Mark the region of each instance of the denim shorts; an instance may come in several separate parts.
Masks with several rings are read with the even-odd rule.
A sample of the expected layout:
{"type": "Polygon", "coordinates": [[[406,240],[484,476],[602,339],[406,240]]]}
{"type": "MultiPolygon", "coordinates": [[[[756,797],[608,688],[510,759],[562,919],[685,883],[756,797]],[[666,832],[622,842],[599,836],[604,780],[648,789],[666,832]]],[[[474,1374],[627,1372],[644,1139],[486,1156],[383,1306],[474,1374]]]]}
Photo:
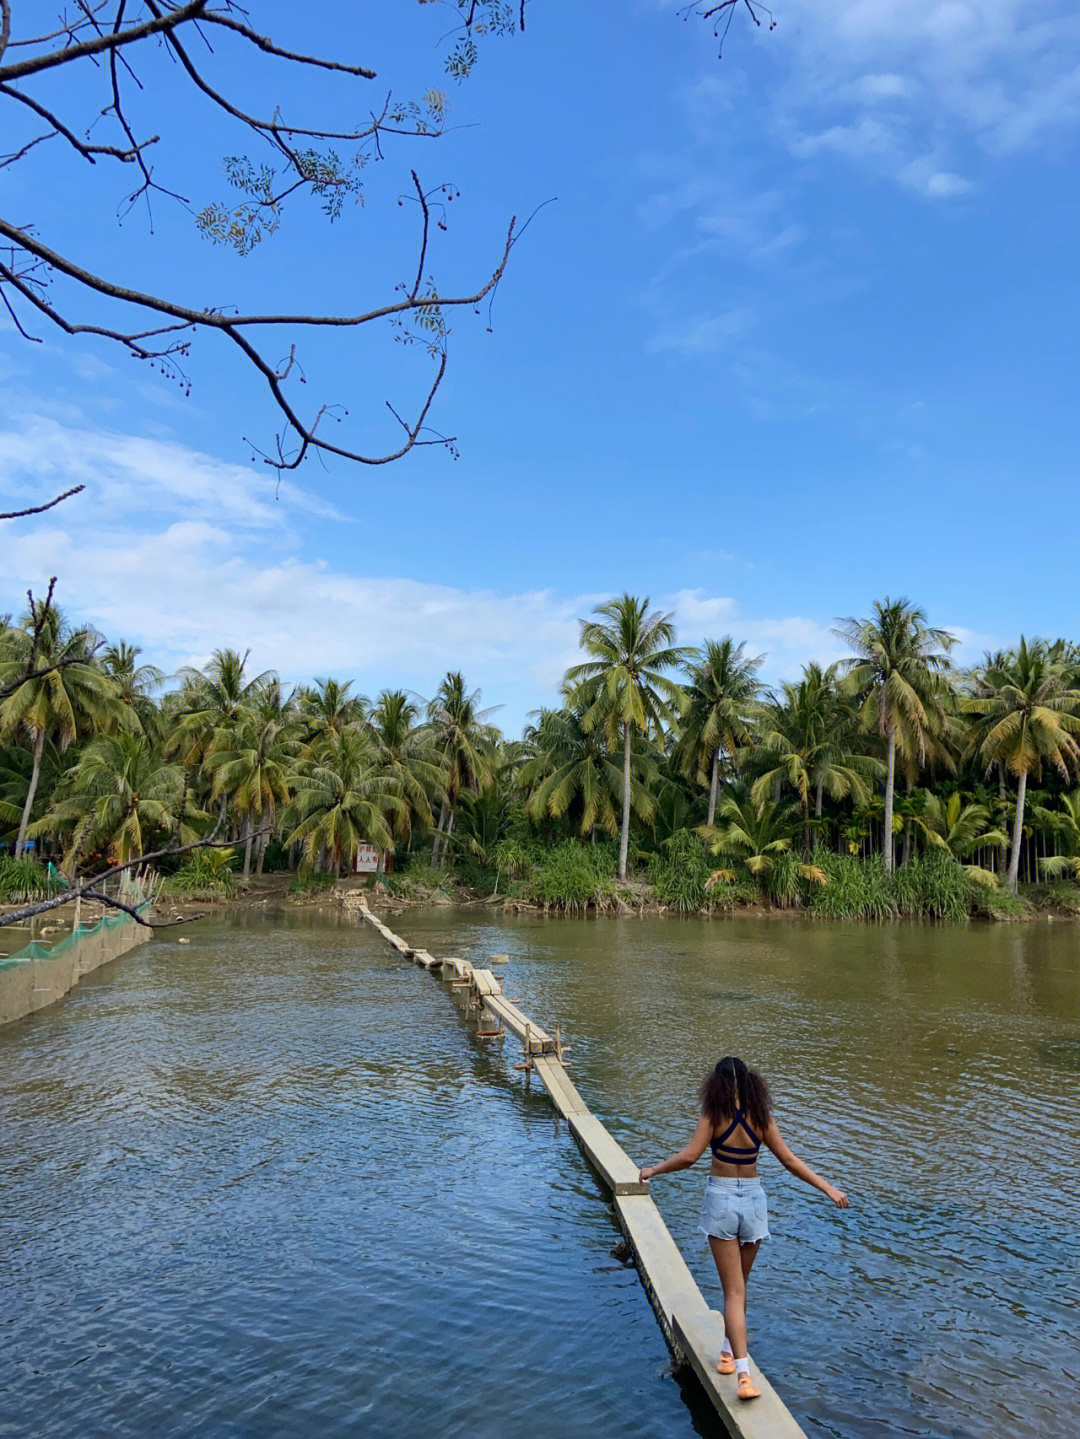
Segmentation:
{"type": "Polygon", "coordinates": [[[709,1176],[698,1227],[702,1234],[723,1239],[738,1239],[741,1244],[752,1244],[769,1237],[767,1200],[760,1177],[736,1178],[709,1176]]]}

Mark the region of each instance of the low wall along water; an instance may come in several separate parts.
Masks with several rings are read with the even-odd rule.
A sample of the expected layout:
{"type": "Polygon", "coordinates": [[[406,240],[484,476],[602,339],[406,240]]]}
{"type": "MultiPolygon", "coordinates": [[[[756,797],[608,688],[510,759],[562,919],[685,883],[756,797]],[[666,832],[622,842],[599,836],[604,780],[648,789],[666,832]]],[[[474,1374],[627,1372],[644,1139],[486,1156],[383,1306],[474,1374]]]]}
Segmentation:
{"type": "MultiPolygon", "coordinates": [[[[148,941],[153,932],[125,914],[104,915],[91,925],[76,924],[72,931],[51,945],[33,941],[16,953],[0,960],[0,1025],[11,1022],[57,1001],[70,991],[83,976],[148,941]]],[[[152,901],[129,891],[124,898],[142,913],[149,910],[152,901]]]]}

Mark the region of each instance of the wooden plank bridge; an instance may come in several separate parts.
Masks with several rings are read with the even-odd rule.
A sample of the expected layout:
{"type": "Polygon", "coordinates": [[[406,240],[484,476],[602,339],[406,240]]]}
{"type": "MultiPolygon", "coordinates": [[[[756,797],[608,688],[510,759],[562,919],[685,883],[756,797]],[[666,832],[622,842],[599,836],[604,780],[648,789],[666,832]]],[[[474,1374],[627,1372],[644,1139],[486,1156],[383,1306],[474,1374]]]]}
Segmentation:
{"type": "Polygon", "coordinates": [[[751,1370],[762,1397],[749,1403],[737,1400],[734,1379],[718,1375],[715,1368],[724,1334],[722,1315],[710,1309],[639,1174],[639,1168],[587,1106],[567,1074],[559,1026],[551,1037],[503,995],[500,976],[457,957],[436,959],[425,949],[415,949],[386,926],[361,899],[360,913],[401,956],[430,971],[440,971],[444,981],[465,994],[467,1009],[477,1014],[477,1037],[486,1041],[513,1035],[522,1045],[522,1062],[515,1067],[537,1073],[594,1170],[612,1194],[616,1215],[633,1252],[638,1271],[676,1361],[690,1365],[712,1403],[727,1433],[737,1439],[806,1439],[804,1432],[751,1360],[751,1370]]]}

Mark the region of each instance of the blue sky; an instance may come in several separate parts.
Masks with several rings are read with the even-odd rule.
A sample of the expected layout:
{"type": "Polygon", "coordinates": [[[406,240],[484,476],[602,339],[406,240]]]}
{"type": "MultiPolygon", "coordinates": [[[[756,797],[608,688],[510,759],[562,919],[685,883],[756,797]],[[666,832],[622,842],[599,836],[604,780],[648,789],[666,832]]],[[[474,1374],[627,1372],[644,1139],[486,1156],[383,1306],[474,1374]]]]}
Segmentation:
{"type": "MultiPolygon", "coordinates": [[[[41,347],[0,329],[0,498],[85,481],[88,491],[51,515],[5,527],[0,555],[0,611],[55,573],[67,612],[136,643],[163,668],[203,662],[217,645],[237,645],[293,682],[333,672],[368,692],[399,684],[430,695],[447,667],[462,668],[513,733],[576,656],[576,620],[600,599],[628,589],[674,611],[683,643],[729,632],[767,655],[770,679],[837,655],[833,618],[867,612],[875,598],[908,594],[963,639],[966,658],[1024,632],[1080,636],[1075,550],[1078,440],[1080,16],[1073,5],[1002,0],[777,0],[773,33],[736,20],[721,60],[709,28],[663,0],[607,6],[532,0],[526,34],[490,44],[465,85],[444,82],[438,41],[448,28],[446,7],[402,3],[308,7],[256,4],[251,16],[280,42],[348,56],[379,70],[378,82],[286,82],[277,67],[215,60],[248,99],[338,120],[437,83],[448,90],[453,131],[436,142],[399,142],[365,177],[366,201],[331,227],[306,204],[287,212],[280,232],[246,259],[208,245],[183,207],[155,201],[152,236],[140,209],[117,223],[126,177],[41,146],[38,171],[0,171],[2,213],[36,220],[41,238],[108,274],[205,303],[357,310],[382,301],[415,265],[415,212],[395,203],[415,163],[425,183],[460,187],[429,265],[443,289],[472,287],[495,259],[508,215],[534,215],[487,318],[454,317],[449,372],[431,421],[459,438],[460,459],[426,448],[380,470],[311,461],[279,488],[243,439],[271,443],[275,417],[255,379],[213,338],[201,340],[190,364],[192,396],[108,346],[37,329],[41,347]]],[[[405,410],[423,393],[431,363],[381,329],[304,342],[302,403],[341,402],[340,438],[378,449],[396,441],[386,400],[405,410]]],[[[154,59],[140,128],[161,135],[158,173],[198,205],[226,195],[220,160],[243,146],[154,59]]],[[[46,96],[89,118],[95,95],[58,76],[46,96]]]]}

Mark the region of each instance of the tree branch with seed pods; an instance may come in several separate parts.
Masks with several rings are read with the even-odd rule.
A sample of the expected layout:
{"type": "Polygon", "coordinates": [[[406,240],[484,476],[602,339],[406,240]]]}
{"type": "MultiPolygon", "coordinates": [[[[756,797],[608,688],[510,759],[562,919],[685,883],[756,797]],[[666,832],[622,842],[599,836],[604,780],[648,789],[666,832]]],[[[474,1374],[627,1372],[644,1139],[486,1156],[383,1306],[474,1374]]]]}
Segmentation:
{"type": "MultiPolygon", "coordinates": [[[[86,165],[133,176],[120,204],[121,217],[139,205],[151,220],[155,204],[192,205],[162,177],[157,159],[170,121],[169,97],[162,95],[152,133],[144,133],[133,118],[132,98],[158,97],[148,65],[163,55],[171,62],[171,75],[198,94],[222,136],[238,132],[265,154],[265,160],[235,153],[226,159],[226,178],[239,195],[238,204],[212,202],[193,212],[196,226],[208,241],[246,254],[278,231],[285,208],[306,193],[334,222],[349,201],[362,202],[361,170],[384,157],[386,145],[436,141],[446,134],[444,94],[433,89],[416,101],[399,101],[383,91],[361,124],[259,111],[240,99],[238,76],[275,63],[288,75],[332,72],[352,88],[370,89],[378,77],[370,66],[278,43],[259,30],[237,0],[66,0],[58,17],[40,33],[20,31],[20,20],[39,21],[42,7],[19,0],[0,0],[0,111],[11,146],[0,157],[0,169],[39,164],[43,155],[60,147],[86,165]],[[97,113],[73,114],[47,85],[54,72],[76,71],[101,88],[97,113]]],[[[416,260],[396,294],[349,312],[316,312],[286,305],[263,312],[237,311],[211,295],[195,299],[162,287],[139,287],[84,261],[71,245],[54,239],[25,215],[0,215],[0,301],[20,337],[41,344],[43,327],[109,341],[191,391],[186,364],[196,338],[210,334],[224,338],[260,379],[278,421],[268,444],[247,440],[253,454],[278,471],[297,469],[313,451],[369,466],[389,464],[419,446],[442,445],[456,455],[455,437],[431,430],[427,420],[448,366],[448,314],[477,307],[498,287],[518,235],[511,217],[484,275],[459,290],[443,290],[426,269],[434,228],[446,229],[433,204],[457,193],[448,183],[426,189],[413,165],[408,194],[417,204],[416,260]],[[423,399],[410,418],[388,399],[387,408],[399,435],[387,445],[338,442],[327,433],[329,419],[341,423],[341,407],[330,400],[308,407],[293,396],[289,382],[304,378],[296,350],[304,335],[329,329],[358,330],[388,320],[397,327],[397,339],[422,342],[435,366],[423,399]],[[279,330],[291,331],[282,363],[279,330]]],[[[525,7],[492,0],[448,0],[457,20],[443,68],[460,81],[475,65],[479,38],[524,29],[525,7]]],[[[1,517],[12,518],[40,513],[66,496],[1,517]]]]}

